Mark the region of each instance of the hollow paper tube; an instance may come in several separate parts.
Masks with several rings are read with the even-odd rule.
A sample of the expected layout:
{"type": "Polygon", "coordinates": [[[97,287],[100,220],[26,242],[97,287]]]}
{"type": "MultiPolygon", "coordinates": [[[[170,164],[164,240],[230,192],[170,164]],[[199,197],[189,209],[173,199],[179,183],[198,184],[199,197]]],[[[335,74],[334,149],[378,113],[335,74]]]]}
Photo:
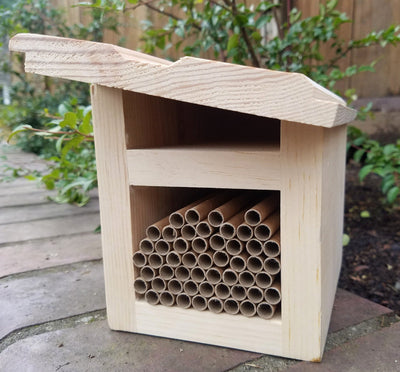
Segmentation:
{"type": "Polygon", "coordinates": [[[266,255],[270,257],[275,257],[279,256],[280,252],[280,230],[278,230],[269,240],[265,242],[263,246],[263,250],[266,255]]]}
{"type": "Polygon", "coordinates": [[[272,258],[267,258],[264,262],[264,270],[268,273],[272,275],[275,275],[279,273],[281,269],[280,263],[280,259],[277,257],[270,257],[272,258]]]}
{"type": "Polygon", "coordinates": [[[191,269],[191,279],[196,282],[199,283],[205,280],[205,272],[202,268],[198,267],[195,267],[191,269]]]}
{"type": "Polygon", "coordinates": [[[271,319],[274,315],[276,307],[275,305],[272,305],[266,302],[262,302],[257,305],[257,315],[262,318],[265,319],[271,319]]]}
{"type": "Polygon", "coordinates": [[[140,277],[141,277],[146,281],[151,281],[157,274],[158,276],[158,270],[155,269],[149,266],[145,266],[141,268],[140,273],[140,277]]]}
{"type": "Polygon", "coordinates": [[[247,289],[247,296],[250,301],[256,304],[257,304],[263,301],[264,297],[264,293],[263,293],[262,289],[259,288],[255,286],[254,286],[247,289]]]}
{"type": "Polygon", "coordinates": [[[168,253],[166,257],[166,261],[170,266],[175,267],[179,266],[181,262],[181,256],[177,253],[173,251],[172,251],[168,253]]]}
{"type": "Polygon", "coordinates": [[[186,211],[194,207],[203,201],[209,198],[209,196],[207,196],[187,205],[176,211],[170,214],[169,218],[169,222],[171,226],[177,229],[180,229],[185,223],[185,215],[186,211]]]}
{"type": "Polygon", "coordinates": [[[165,291],[160,294],[160,304],[164,305],[165,306],[173,306],[173,305],[175,302],[175,296],[171,293],[167,291],[165,291]]]}
{"type": "Polygon", "coordinates": [[[206,298],[200,295],[197,295],[193,297],[192,301],[192,305],[194,309],[202,311],[207,309],[207,302],[206,298]]]}
{"type": "Polygon", "coordinates": [[[145,254],[148,255],[154,252],[154,245],[153,241],[147,238],[140,240],[139,247],[140,251],[145,254]]]}
{"type": "Polygon", "coordinates": [[[233,256],[230,261],[230,268],[235,271],[237,272],[241,272],[245,270],[246,268],[248,256],[248,254],[243,252],[243,253],[240,254],[236,256],[233,256]]]}
{"type": "Polygon", "coordinates": [[[243,243],[239,240],[235,238],[233,239],[231,239],[226,242],[226,249],[229,254],[233,256],[241,253],[243,249],[243,243]]]}
{"type": "Polygon", "coordinates": [[[254,316],[256,313],[256,305],[250,301],[249,300],[245,300],[240,303],[240,313],[245,316],[250,317],[254,316]]]}
{"type": "Polygon", "coordinates": [[[212,249],[219,251],[225,248],[226,242],[225,238],[224,238],[219,234],[213,234],[210,238],[209,243],[212,249]]]}
{"type": "Polygon", "coordinates": [[[133,257],[133,261],[134,265],[138,268],[140,268],[146,265],[147,261],[147,259],[146,255],[139,251],[138,251],[134,253],[133,257]]]}
{"type": "Polygon", "coordinates": [[[182,257],[182,264],[187,267],[190,268],[192,268],[196,266],[198,261],[197,254],[193,252],[186,252],[182,257]]]}
{"type": "Polygon", "coordinates": [[[173,247],[174,249],[177,253],[182,254],[186,253],[189,249],[190,248],[190,244],[188,241],[181,237],[178,237],[173,243],[173,247]]]}
{"type": "Polygon", "coordinates": [[[134,281],[134,288],[136,292],[140,294],[144,294],[149,288],[149,283],[143,279],[139,277],[134,281]]]}
{"type": "Polygon", "coordinates": [[[239,274],[239,282],[242,286],[247,288],[253,286],[255,283],[255,278],[254,274],[249,271],[244,271],[239,274]]]}
{"type": "Polygon", "coordinates": [[[159,292],[164,291],[166,288],[166,281],[160,277],[155,277],[151,282],[151,286],[154,291],[159,292]]]}
{"type": "Polygon", "coordinates": [[[200,253],[206,252],[206,251],[208,248],[208,239],[206,239],[201,237],[197,237],[193,239],[192,243],[192,247],[195,252],[200,253]]]}
{"type": "Polygon", "coordinates": [[[146,231],[146,235],[151,241],[155,241],[161,238],[163,228],[168,225],[169,221],[169,216],[165,217],[159,221],[147,227],[146,231]]]}
{"type": "Polygon", "coordinates": [[[189,241],[193,240],[196,236],[196,232],[195,227],[189,224],[187,224],[183,226],[181,230],[181,234],[183,238],[189,241]]]}
{"type": "Polygon", "coordinates": [[[279,207],[279,195],[278,191],[273,193],[251,208],[246,212],[244,218],[247,224],[251,226],[255,226],[262,222],[266,218],[279,207]]]}
{"type": "Polygon", "coordinates": [[[250,256],[247,260],[247,269],[253,273],[257,273],[262,271],[264,262],[263,261],[260,256],[250,256]]]}
{"type": "Polygon", "coordinates": [[[265,241],[271,238],[272,235],[279,229],[280,223],[280,214],[279,209],[269,216],[258,225],[256,226],[254,230],[254,234],[256,238],[262,241],[265,241]]]}
{"type": "Polygon", "coordinates": [[[152,267],[156,269],[160,268],[163,265],[164,261],[164,257],[157,253],[153,253],[149,255],[148,260],[148,264],[152,267]]]}
{"type": "Polygon", "coordinates": [[[176,303],[178,307],[184,308],[186,309],[191,307],[191,299],[187,294],[183,293],[179,293],[176,298],[176,303]]]}
{"type": "Polygon", "coordinates": [[[249,241],[253,236],[253,231],[252,227],[244,223],[240,225],[239,225],[237,229],[237,237],[242,241],[249,241]]]}
{"type": "Polygon", "coordinates": [[[168,287],[168,291],[174,295],[176,295],[182,292],[183,288],[182,284],[179,280],[174,278],[174,279],[169,280],[167,287],[168,287]]]}
{"type": "Polygon", "coordinates": [[[213,259],[211,254],[209,253],[201,253],[198,257],[198,265],[202,268],[206,270],[212,267],[213,263],[213,259]]]}
{"type": "Polygon", "coordinates": [[[257,256],[263,253],[263,243],[256,239],[250,239],[246,244],[246,251],[252,256],[257,256]]]}
{"type": "Polygon", "coordinates": [[[165,256],[171,249],[171,243],[163,239],[159,239],[155,244],[155,249],[157,253],[163,256],[165,256]]]}
{"type": "Polygon", "coordinates": [[[208,309],[212,312],[216,313],[220,313],[223,311],[223,307],[224,305],[222,300],[216,297],[213,297],[208,300],[208,309]]]}
{"type": "Polygon", "coordinates": [[[208,220],[202,220],[196,227],[196,231],[197,235],[203,238],[207,238],[210,237],[213,232],[214,232],[215,228],[210,226],[210,224],[206,221],[208,220]]]}
{"type": "Polygon", "coordinates": [[[187,223],[192,225],[196,225],[205,218],[207,217],[210,211],[226,202],[228,199],[232,197],[232,192],[218,192],[218,193],[203,201],[197,205],[187,210],[185,214],[185,219],[187,223]]]}
{"type": "Polygon", "coordinates": [[[213,260],[215,265],[222,268],[228,265],[229,263],[229,255],[224,251],[216,251],[213,255],[213,260]]]}
{"type": "Polygon", "coordinates": [[[205,298],[209,298],[213,296],[214,292],[214,286],[210,283],[206,281],[203,282],[199,284],[199,291],[200,295],[204,296],[205,298]]]}
{"type": "Polygon", "coordinates": [[[159,303],[159,294],[153,290],[149,289],[145,294],[145,300],[151,305],[155,305],[159,303]]]}
{"type": "Polygon", "coordinates": [[[178,236],[178,232],[175,228],[170,225],[166,225],[168,226],[163,227],[162,232],[162,238],[168,242],[173,242],[178,236]]]}
{"type": "Polygon", "coordinates": [[[206,279],[212,284],[216,284],[220,282],[222,278],[223,269],[222,269],[218,267],[214,267],[209,269],[208,269],[206,273],[206,279]]]}
{"type": "Polygon", "coordinates": [[[197,294],[198,292],[198,284],[192,280],[188,280],[183,284],[184,292],[190,296],[193,296],[197,294]]]}
{"type": "Polygon", "coordinates": [[[238,281],[238,274],[234,271],[231,269],[226,269],[223,273],[223,282],[228,285],[231,286],[237,283],[238,281]]]}
{"type": "Polygon", "coordinates": [[[273,281],[274,277],[269,274],[265,272],[260,272],[256,274],[255,279],[256,285],[260,288],[264,289],[270,287],[273,281]]]}
{"type": "Polygon", "coordinates": [[[174,271],[172,267],[168,265],[164,265],[160,267],[159,272],[160,277],[165,280],[169,280],[173,278],[174,276],[174,271]]]}
{"type": "Polygon", "coordinates": [[[234,299],[230,298],[224,301],[224,310],[229,314],[237,314],[239,311],[239,302],[234,299]]]}
{"type": "Polygon", "coordinates": [[[281,300],[281,287],[279,282],[275,283],[270,287],[266,289],[265,288],[264,297],[266,301],[267,302],[272,305],[277,305],[281,300]]]}
{"type": "Polygon", "coordinates": [[[241,285],[233,285],[231,289],[231,295],[233,298],[234,299],[238,301],[241,301],[245,299],[247,294],[246,293],[246,289],[241,285]]]}
{"type": "Polygon", "coordinates": [[[221,282],[215,285],[215,296],[221,299],[227,299],[230,295],[230,290],[229,286],[221,282]]]}
{"type": "Polygon", "coordinates": [[[189,279],[190,277],[190,270],[187,268],[183,266],[178,266],[175,270],[175,277],[179,280],[183,282],[189,279]]]}
{"type": "Polygon", "coordinates": [[[236,214],[227,221],[221,224],[219,228],[219,233],[226,239],[233,239],[236,234],[237,227],[244,221],[244,216],[245,210],[243,210],[236,214]]]}

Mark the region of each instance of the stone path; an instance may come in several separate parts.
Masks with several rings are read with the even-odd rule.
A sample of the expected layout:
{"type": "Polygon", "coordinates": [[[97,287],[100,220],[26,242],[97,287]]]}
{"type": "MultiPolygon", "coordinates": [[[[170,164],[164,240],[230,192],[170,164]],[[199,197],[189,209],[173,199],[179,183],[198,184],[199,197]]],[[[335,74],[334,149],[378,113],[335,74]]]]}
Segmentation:
{"type": "MultiPolygon", "coordinates": [[[[95,196],[88,206],[82,208],[66,205],[58,205],[46,200],[47,192],[38,188],[31,182],[19,179],[12,183],[0,183],[0,372],[50,371],[175,371],[304,371],[400,371],[400,323],[390,310],[342,290],[338,290],[324,360],[319,364],[307,363],[219,347],[108,330],[106,318],[100,235],[93,232],[99,223],[98,200],[95,196]]],[[[33,156],[2,146],[0,151],[7,152],[8,161],[43,169],[43,163],[33,156]]]]}

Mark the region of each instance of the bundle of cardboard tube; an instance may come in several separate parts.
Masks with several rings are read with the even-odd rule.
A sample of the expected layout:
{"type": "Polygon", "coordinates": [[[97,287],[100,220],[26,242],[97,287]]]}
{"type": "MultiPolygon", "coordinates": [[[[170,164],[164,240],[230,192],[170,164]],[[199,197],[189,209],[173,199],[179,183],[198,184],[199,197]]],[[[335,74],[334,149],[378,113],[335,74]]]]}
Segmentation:
{"type": "Polygon", "coordinates": [[[280,233],[279,192],[271,192],[262,195],[248,191],[237,194],[227,191],[215,193],[182,208],[146,228],[146,238],[140,241],[139,250],[133,254],[133,261],[139,275],[133,284],[138,297],[143,297],[149,304],[208,310],[215,313],[241,314],[249,317],[257,315],[265,319],[271,319],[279,308],[281,299],[280,280],[280,233]]]}

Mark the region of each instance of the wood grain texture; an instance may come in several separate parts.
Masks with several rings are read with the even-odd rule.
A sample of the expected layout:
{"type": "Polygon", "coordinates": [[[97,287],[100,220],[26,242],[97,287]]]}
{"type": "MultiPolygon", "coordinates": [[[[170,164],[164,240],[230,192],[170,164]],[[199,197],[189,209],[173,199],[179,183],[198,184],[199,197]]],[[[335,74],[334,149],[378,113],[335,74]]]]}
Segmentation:
{"type": "Polygon", "coordinates": [[[31,34],[19,34],[10,39],[10,50],[26,53],[25,67],[28,72],[86,82],[192,103],[284,120],[289,120],[319,126],[331,127],[343,124],[353,120],[356,114],[355,110],[348,108],[343,100],[303,75],[242,66],[190,57],[185,57],[174,63],[112,45],[71,39],[31,34]]]}

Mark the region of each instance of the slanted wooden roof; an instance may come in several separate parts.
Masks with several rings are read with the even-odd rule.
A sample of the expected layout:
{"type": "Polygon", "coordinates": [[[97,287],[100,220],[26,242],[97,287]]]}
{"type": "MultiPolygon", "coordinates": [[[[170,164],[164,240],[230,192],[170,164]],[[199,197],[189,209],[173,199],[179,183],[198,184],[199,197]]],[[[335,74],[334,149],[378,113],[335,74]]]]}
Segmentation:
{"type": "Polygon", "coordinates": [[[352,121],[356,115],[356,111],[348,107],[342,99],[301,74],[276,71],[190,57],[185,57],[173,63],[165,60],[109,44],[33,34],[18,34],[10,40],[9,50],[26,53],[25,66],[27,72],[91,83],[197,104],[273,118],[326,127],[332,127],[352,121]]]}

